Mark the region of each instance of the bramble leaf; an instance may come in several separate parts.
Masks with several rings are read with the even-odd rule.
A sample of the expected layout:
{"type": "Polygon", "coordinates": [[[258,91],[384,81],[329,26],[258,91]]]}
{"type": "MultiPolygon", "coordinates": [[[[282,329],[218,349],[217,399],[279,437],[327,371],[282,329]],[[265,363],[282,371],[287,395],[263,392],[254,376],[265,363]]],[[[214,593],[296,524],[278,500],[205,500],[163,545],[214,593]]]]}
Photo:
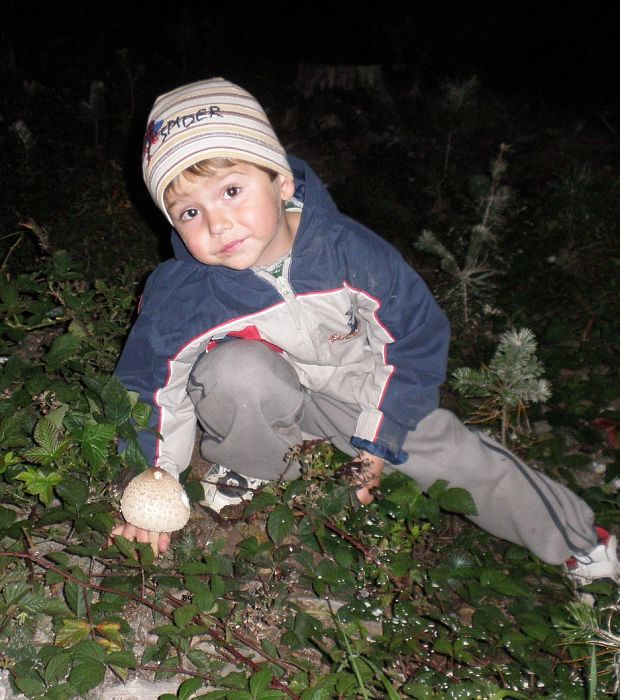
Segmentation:
{"type": "Polygon", "coordinates": [[[104,464],[108,456],[108,450],[116,433],[115,428],[112,424],[100,423],[102,424],[85,425],[81,440],[81,448],[82,454],[91,467],[98,469],[104,464]]]}
{"type": "Polygon", "coordinates": [[[281,544],[284,540],[292,531],[294,523],[294,517],[293,513],[289,507],[285,505],[281,505],[276,507],[269,517],[267,523],[267,532],[275,545],[281,544]]]}

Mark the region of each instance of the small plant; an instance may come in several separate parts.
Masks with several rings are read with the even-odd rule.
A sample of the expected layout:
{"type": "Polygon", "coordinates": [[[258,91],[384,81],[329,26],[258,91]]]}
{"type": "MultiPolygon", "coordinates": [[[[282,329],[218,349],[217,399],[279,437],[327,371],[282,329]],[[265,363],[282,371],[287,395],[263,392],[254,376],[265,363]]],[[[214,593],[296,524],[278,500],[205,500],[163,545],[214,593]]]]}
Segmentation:
{"type": "Polygon", "coordinates": [[[510,190],[501,183],[507,167],[505,157],[509,149],[507,145],[501,144],[498,155],[490,164],[490,177],[485,175],[471,176],[469,183],[469,192],[480,218],[479,222],[469,228],[460,239],[467,241],[461,263],[457,260],[457,254],[451,252],[435,233],[427,229],[422,232],[415,245],[420,250],[439,257],[441,269],[447,274],[448,279],[437,291],[437,296],[447,307],[456,326],[468,330],[474,319],[477,310],[490,301],[494,287],[493,277],[497,274],[497,269],[488,261],[496,249],[496,236],[492,229],[502,223],[504,211],[510,199],[510,190]]]}
{"type": "Polygon", "coordinates": [[[437,186],[435,209],[439,211],[443,208],[443,188],[448,177],[450,163],[456,135],[465,131],[470,127],[473,115],[478,103],[476,92],[478,85],[477,76],[458,82],[447,79],[442,86],[442,95],[439,107],[437,123],[445,136],[442,173],[437,186]]]}
{"type": "Polygon", "coordinates": [[[595,698],[598,679],[598,674],[604,675],[609,674],[613,679],[612,693],[617,694],[620,689],[620,629],[618,625],[618,601],[603,610],[607,613],[603,622],[603,611],[599,611],[589,603],[582,601],[574,601],[567,605],[566,610],[568,617],[558,621],[557,626],[565,643],[585,647],[590,658],[588,679],[589,683],[589,698],[595,698]]]}
{"type": "Polygon", "coordinates": [[[452,375],[451,386],[464,397],[473,397],[481,399],[475,411],[473,422],[486,422],[501,419],[501,443],[506,445],[508,431],[511,425],[519,431],[523,420],[529,430],[526,409],[529,404],[544,402],[551,396],[550,384],[542,376],[544,369],[541,362],[536,358],[537,342],[531,330],[524,328],[517,331],[513,330],[502,333],[496,351],[488,366],[483,366],[480,370],[463,367],[456,369],[452,375]]]}

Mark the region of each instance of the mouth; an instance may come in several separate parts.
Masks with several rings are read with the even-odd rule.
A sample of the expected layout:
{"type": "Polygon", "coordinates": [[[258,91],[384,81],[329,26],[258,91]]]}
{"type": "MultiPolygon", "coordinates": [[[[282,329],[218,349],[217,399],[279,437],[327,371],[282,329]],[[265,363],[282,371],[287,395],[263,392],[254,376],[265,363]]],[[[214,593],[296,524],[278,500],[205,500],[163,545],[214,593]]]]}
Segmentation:
{"type": "Polygon", "coordinates": [[[225,255],[230,254],[235,252],[241,248],[246,239],[242,237],[242,239],[233,240],[222,247],[219,251],[221,255],[225,255]]]}

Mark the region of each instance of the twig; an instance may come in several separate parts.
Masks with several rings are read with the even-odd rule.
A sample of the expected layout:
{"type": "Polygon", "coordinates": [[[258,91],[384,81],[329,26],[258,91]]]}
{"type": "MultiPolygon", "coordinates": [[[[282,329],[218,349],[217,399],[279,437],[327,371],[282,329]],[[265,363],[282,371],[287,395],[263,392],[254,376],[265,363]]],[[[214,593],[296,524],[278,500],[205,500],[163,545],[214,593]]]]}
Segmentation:
{"type": "Polygon", "coordinates": [[[7,253],[0,268],[0,272],[4,271],[9,259],[14,251],[15,248],[20,244],[24,237],[24,234],[19,236],[19,237],[11,247],[7,253]]]}
{"type": "MultiPolygon", "coordinates": [[[[381,560],[372,553],[370,549],[361,542],[335,524],[330,520],[326,518],[324,521],[325,526],[340,537],[351,544],[362,553],[367,560],[374,564],[384,572],[399,591],[404,590],[403,579],[396,576],[389,571],[381,560]]],[[[304,515],[311,516],[309,512],[300,506],[296,504],[293,507],[304,515]]],[[[404,579],[410,584],[409,578],[404,579]]]]}

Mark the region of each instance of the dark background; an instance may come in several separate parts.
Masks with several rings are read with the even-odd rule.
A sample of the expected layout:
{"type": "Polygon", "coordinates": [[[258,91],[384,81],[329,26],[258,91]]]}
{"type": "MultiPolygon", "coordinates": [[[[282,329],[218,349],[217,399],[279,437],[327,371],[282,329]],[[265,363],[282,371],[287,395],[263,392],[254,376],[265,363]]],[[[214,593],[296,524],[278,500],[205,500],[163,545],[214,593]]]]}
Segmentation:
{"type": "Polygon", "coordinates": [[[77,0],[49,3],[13,0],[3,3],[2,49],[4,65],[13,64],[18,73],[49,86],[69,86],[86,90],[92,80],[108,81],[117,49],[127,48],[130,60],[143,67],[151,98],[157,93],[187,81],[221,74],[230,79],[291,81],[300,62],[359,64],[378,63],[397,79],[430,84],[438,78],[460,78],[476,74],[484,85],[503,94],[546,100],[571,109],[615,109],[619,93],[618,64],[618,6],[614,2],[604,11],[603,3],[509,2],[466,2],[389,0],[382,2],[287,3],[201,2],[129,2],[93,3],[77,0]]]}

